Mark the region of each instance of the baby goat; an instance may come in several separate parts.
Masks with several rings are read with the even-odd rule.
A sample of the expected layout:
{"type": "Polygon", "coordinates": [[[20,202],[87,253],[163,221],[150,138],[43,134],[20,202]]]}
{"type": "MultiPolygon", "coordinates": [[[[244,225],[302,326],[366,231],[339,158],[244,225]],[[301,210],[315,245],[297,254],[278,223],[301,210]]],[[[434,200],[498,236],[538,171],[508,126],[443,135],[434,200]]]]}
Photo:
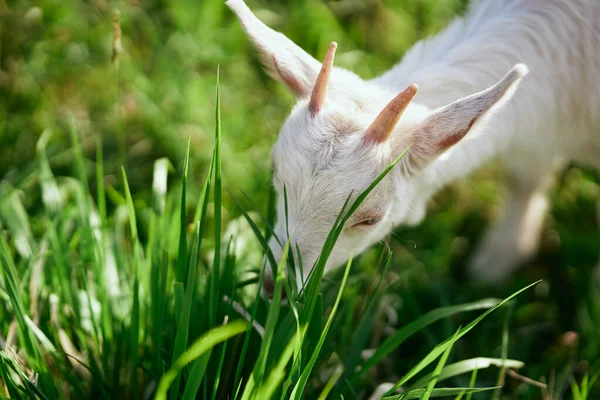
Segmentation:
{"type": "MultiPolygon", "coordinates": [[[[299,100],[284,124],[272,152],[275,187],[278,193],[278,221],[274,233],[283,241],[287,238],[283,196],[285,183],[288,201],[287,222],[293,246],[298,245],[306,277],[318,256],[329,231],[349,194],[362,192],[402,151],[411,146],[406,156],[371,193],[347,223],[326,266],[341,265],[351,253],[358,254],[390,232],[398,224],[417,225],[425,215],[427,200],[441,187],[468,174],[493,158],[504,159],[510,179],[504,214],[489,231],[471,263],[471,272],[477,279],[489,281],[501,279],[536,250],[547,205],[546,194],[553,170],[566,159],[600,168],[600,0],[474,0],[466,18],[458,19],[435,37],[420,42],[407,52],[402,62],[378,78],[367,81],[346,70],[333,66],[336,43],[330,45],[322,65],[287,38],[259,21],[242,0],[228,0],[227,5],[235,12],[271,76],[287,86],[299,100]],[[529,68],[532,72],[515,92],[529,68]]],[[[281,246],[273,239],[270,246],[277,259],[281,255],[281,246]]]]}

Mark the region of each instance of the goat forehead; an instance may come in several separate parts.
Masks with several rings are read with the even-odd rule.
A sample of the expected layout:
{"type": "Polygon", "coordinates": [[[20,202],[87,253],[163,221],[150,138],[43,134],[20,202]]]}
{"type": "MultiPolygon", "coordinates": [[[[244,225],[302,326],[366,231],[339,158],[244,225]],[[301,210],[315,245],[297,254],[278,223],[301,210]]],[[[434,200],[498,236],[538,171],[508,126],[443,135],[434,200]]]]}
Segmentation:
{"type": "Polygon", "coordinates": [[[349,193],[364,190],[386,166],[384,161],[385,155],[377,149],[363,146],[361,137],[351,136],[346,137],[330,136],[323,136],[304,141],[300,140],[296,141],[280,140],[273,150],[273,155],[276,180],[281,186],[286,185],[288,198],[317,200],[334,197],[337,201],[340,196],[346,197],[349,193]]]}
{"type": "Polygon", "coordinates": [[[286,188],[288,203],[288,208],[298,222],[305,222],[317,217],[321,219],[335,218],[350,195],[355,197],[368,187],[377,174],[377,169],[368,170],[357,165],[314,172],[310,174],[304,174],[294,181],[286,184],[286,188]]]}
{"type": "MultiPolygon", "coordinates": [[[[274,162],[281,164],[288,163],[291,168],[305,168],[310,169],[312,173],[329,170],[340,165],[358,163],[358,159],[364,156],[360,145],[361,129],[351,121],[340,121],[335,117],[324,119],[304,128],[293,131],[289,129],[283,131],[273,151],[274,162]]],[[[293,174],[292,170],[288,172],[293,174]]]]}

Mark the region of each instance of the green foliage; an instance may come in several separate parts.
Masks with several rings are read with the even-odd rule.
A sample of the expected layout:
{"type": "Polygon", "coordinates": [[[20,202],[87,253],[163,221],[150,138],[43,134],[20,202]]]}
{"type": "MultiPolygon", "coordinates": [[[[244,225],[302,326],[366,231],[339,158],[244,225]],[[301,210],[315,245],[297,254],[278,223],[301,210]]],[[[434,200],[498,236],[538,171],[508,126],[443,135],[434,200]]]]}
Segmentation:
{"type": "Polygon", "coordinates": [[[574,400],[587,400],[591,398],[591,390],[596,383],[600,377],[600,374],[596,373],[596,374],[590,377],[590,373],[586,373],[583,377],[580,384],[576,382],[571,382],[571,392],[574,400]]]}
{"type": "MultiPolygon", "coordinates": [[[[545,377],[551,399],[568,392],[575,400],[598,397],[597,366],[588,367],[600,355],[600,301],[588,279],[600,245],[593,216],[599,191],[595,174],[572,167],[565,172],[553,192],[553,212],[540,256],[512,284],[491,293],[463,283],[459,270],[489,217],[499,194],[497,169],[485,171],[463,185],[444,190],[431,205],[429,218],[418,229],[398,229],[386,245],[370,250],[343,269],[323,276],[326,257],[356,203],[346,205],[324,245],[324,254],[304,291],[298,294],[295,283],[284,278],[285,265],[279,264],[274,300],[266,301],[260,295],[265,250],[273,217],[268,151],[294,99],[263,72],[238,23],[220,0],[140,2],[67,1],[38,4],[27,0],[0,4],[0,256],[0,397],[21,398],[212,398],[368,398],[383,381],[402,386],[403,393],[389,393],[390,398],[477,397],[480,391],[496,390],[497,369],[513,368],[534,379],[545,377]],[[508,313],[504,308],[470,323],[474,311],[493,312],[506,296],[544,276],[545,281],[518,297],[508,313]],[[119,9],[122,49],[111,62],[114,8],[119,9]],[[216,71],[222,80],[214,97],[216,71]],[[288,296],[286,305],[280,299],[282,286],[288,296]]],[[[394,64],[415,41],[442,28],[453,15],[465,9],[465,0],[283,2],[248,1],[258,16],[319,58],[333,39],[341,45],[335,62],[369,79],[394,64]]],[[[508,379],[500,390],[513,397],[538,398],[539,388],[508,379]]]]}
{"type": "MultiPolygon", "coordinates": [[[[3,276],[10,307],[5,311],[16,316],[20,346],[13,344],[7,350],[15,353],[22,347],[26,356],[18,361],[10,360],[9,353],[3,352],[3,362],[8,370],[3,376],[7,395],[28,392],[47,398],[66,397],[74,390],[84,396],[100,393],[106,398],[125,393],[135,398],[156,384],[156,399],[164,399],[170,390],[170,398],[194,399],[202,387],[217,396],[220,384],[225,393],[235,394],[238,390],[230,381],[235,362],[224,363],[227,342],[250,327],[242,320],[227,322],[232,316],[232,300],[236,295],[236,272],[229,276],[229,283],[222,278],[216,244],[211,267],[203,272],[200,251],[207,208],[203,207],[191,240],[186,239],[186,230],[171,246],[177,246],[178,257],[170,262],[168,240],[153,229],[149,231],[148,243],[159,248],[143,247],[138,230],[138,215],[151,213],[155,225],[167,227],[184,208],[169,207],[170,212],[161,214],[161,208],[135,207],[124,168],[123,172],[125,201],[116,212],[122,214],[120,223],[115,215],[115,225],[97,222],[98,214],[89,194],[83,155],[77,151],[79,178],[73,189],[76,194],[63,210],[47,219],[67,230],[59,239],[59,246],[46,248],[45,252],[74,252],[58,258],[89,256],[85,263],[80,258],[71,265],[78,270],[94,264],[87,273],[75,270],[80,280],[63,282],[59,287],[74,287],[73,304],[64,304],[47,317],[43,308],[33,310],[38,320],[54,319],[54,326],[36,325],[27,314],[19,292],[19,278],[9,246],[1,236],[3,276]],[[111,291],[109,287],[101,291],[92,289],[103,281],[95,272],[104,275],[113,272],[113,285],[127,293],[128,302],[121,308],[123,295],[111,291]],[[101,323],[102,314],[94,304],[102,304],[109,308],[108,321],[101,323]],[[75,362],[88,366],[85,374],[73,364],[74,352],[84,352],[75,362]],[[181,281],[176,278],[183,259],[187,277],[181,281]],[[105,263],[112,257],[120,262],[111,271],[105,263]],[[221,342],[223,347],[220,357],[213,357],[213,350],[221,342]],[[186,351],[189,335],[201,335],[186,351]],[[151,258],[163,249],[167,253],[164,260],[151,258]],[[36,383],[29,379],[28,369],[40,376],[36,383]],[[142,279],[148,271],[158,272],[154,279],[142,279]],[[59,338],[56,343],[47,338],[43,329],[59,338]],[[58,327],[72,320],[68,333],[58,327]],[[73,345],[74,338],[80,343],[80,350],[73,345]],[[192,310],[200,310],[192,319],[192,310]],[[124,235],[127,226],[131,235],[124,235]]],[[[399,160],[401,155],[354,201],[342,210],[324,246],[320,263],[311,274],[304,293],[289,292],[287,316],[296,319],[297,324],[285,325],[280,316],[285,262],[289,248],[287,243],[275,275],[275,296],[266,309],[266,320],[257,353],[245,354],[246,365],[254,365],[243,390],[242,399],[287,396],[287,390],[292,387],[291,398],[304,398],[317,388],[307,386],[311,374],[332,344],[331,328],[337,315],[353,260],[348,261],[339,290],[324,327],[317,339],[307,334],[316,314],[322,317],[320,286],[324,264],[345,222],[368,194],[399,160]],[[282,353],[272,346],[276,331],[278,336],[291,338],[282,353]],[[292,365],[285,389],[280,386],[291,359],[292,365]]],[[[491,312],[509,300],[513,295],[493,307],[427,356],[395,389],[444,351],[444,355],[434,374],[439,377],[452,344],[491,312]]],[[[214,197],[218,205],[220,197],[220,136],[219,104],[217,100],[217,123],[214,158],[214,197]]],[[[188,155],[183,175],[181,199],[186,197],[188,155]]],[[[432,396],[442,393],[430,384],[423,395],[432,396]]],[[[215,213],[215,230],[220,233],[220,213],[215,213]]],[[[35,254],[29,262],[38,262],[46,253],[35,254]]],[[[205,186],[204,200],[208,198],[211,185],[209,180],[205,186]]],[[[162,179],[161,166],[158,162],[155,178],[162,179]]],[[[260,318],[255,309],[250,319],[253,324],[260,318]]],[[[53,269],[52,262],[45,258],[45,270],[53,269]]],[[[335,383],[333,379],[322,390],[331,390],[335,383]]],[[[78,146],[77,135],[73,132],[72,139],[76,150],[78,146]]],[[[55,302],[65,303],[66,298],[55,295],[55,302]]],[[[471,305],[452,312],[477,308],[471,305]]],[[[229,359],[237,360],[236,353],[229,353],[229,359]]],[[[231,255],[229,246],[224,254],[226,259],[231,255]]],[[[239,268],[233,263],[229,263],[228,268],[239,268]]],[[[165,182],[155,182],[156,189],[165,182]]],[[[23,272],[30,272],[31,264],[23,272]]]]}

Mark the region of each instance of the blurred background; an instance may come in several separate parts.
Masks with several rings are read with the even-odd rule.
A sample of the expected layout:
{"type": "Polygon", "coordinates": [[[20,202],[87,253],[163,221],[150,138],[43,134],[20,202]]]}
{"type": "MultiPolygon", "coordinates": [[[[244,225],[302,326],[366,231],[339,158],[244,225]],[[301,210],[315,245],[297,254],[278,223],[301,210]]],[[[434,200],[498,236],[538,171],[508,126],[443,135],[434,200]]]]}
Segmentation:
{"type": "MultiPolygon", "coordinates": [[[[83,150],[92,172],[98,137],[102,140],[109,210],[119,202],[121,165],[126,168],[135,203],[150,203],[153,163],[157,158],[167,157],[172,165],[171,178],[176,181],[181,174],[187,140],[191,138],[190,204],[195,204],[213,151],[216,71],[219,65],[222,98],[223,160],[224,202],[224,222],[233,221],[242,214],[231,196],[251,198],[254,210],[268,215],[271,192],[271,167],[268,155],[282,122],[295,102],[293,96],[266,75],[235,18],[221,0],[86,1],[74,0],[50,1],[0,0],[0,202],[17,187],[36,236],[36,214],[43,212],[36,149],[42,132],[49,162],[56,177],[73,176],[74,155],[69,134],[74,128],[80,133],[83,150]],[[115,55],[113,48],[115,17],[120,22],[122,50],[115,55]]],[[[465,261],[501,205],[503,172],[500,165],[489,165],[472,177],[443,190],[431,202],[426,222],[415,228],[398,230],[386,241],[394,253],[390,274],[399,279],[383,319],[401,325],[430,309],[493,295],[504,296],[540,278],[545,281],[521,297],[522,305],[512,316],[509,356],[527,362],[530,378],[548,380],[566,370],[584,373],[600,356],[600,295],[592,291],[590,279],[600,251],[600,239],[595,205],[600,193],[598,173],[571,165],[557,177],[539,254],[503,287],[480,289],[469,283],[464,271],[465,261]]],[[[401,59],[404,52],[418,40],[441,30],[452,18],[466,11],[468,0],[414,0],[246,1],[260,19],[286,35],[319,60],[332,40],[340,44],[335,64],[352,70],[367,79],[379,75],[401,59]]],[[[458,354],[500,356],[502,318],[477,328],[471,336],[457,345],[458,354]]],[[[449,324],[442,334],[432,331],[419,337],[397,355],[397,363],[383,366],[378,380],[391,379],[421,356],[410,348],[431,347],[452,328],[449,324]]],[[[378,268],[376,248],[361,257],[352,275],[358,281],[378,268]]],[[[509,383],[517,394],[524,384],[516,380],[509,383]]],[[[9,220],[11,216],[0,206],[0,219],[9,220]]]]}

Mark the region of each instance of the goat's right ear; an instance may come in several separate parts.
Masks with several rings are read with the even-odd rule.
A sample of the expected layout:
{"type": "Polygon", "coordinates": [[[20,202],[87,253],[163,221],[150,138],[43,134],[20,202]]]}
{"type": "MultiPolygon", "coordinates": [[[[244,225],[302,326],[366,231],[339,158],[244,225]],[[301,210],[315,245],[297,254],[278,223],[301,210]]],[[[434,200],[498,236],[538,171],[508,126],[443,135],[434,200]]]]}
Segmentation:
{"type": "Polygon", "coordinates": [[[521,63],[513,67],[502,79],[490,88],[458,100],[442,108],[435,110],[422,122],[413,128],[410,137],[411,148],[408,153],[407,165],[412,172],[417,171],[433,160],[443,152],[464,138],[473,127],[481,124],[491,116],[495,110],[499,109],[509,100],[516,90],[519,82],[528,72],[527,67],[521,63]]]}
{"type": "Polygon", "coordinates": [[[298,97],[304,97],[309,96],[312,90],[317,76],[321,68],[321,64],[284,35],[271,29],[260,21],[252,12],[242,0],[230,0],[225,3],[237,16],[244,29],[257,49],[262,62],[271,77],[284,84],[298,97]]]}

